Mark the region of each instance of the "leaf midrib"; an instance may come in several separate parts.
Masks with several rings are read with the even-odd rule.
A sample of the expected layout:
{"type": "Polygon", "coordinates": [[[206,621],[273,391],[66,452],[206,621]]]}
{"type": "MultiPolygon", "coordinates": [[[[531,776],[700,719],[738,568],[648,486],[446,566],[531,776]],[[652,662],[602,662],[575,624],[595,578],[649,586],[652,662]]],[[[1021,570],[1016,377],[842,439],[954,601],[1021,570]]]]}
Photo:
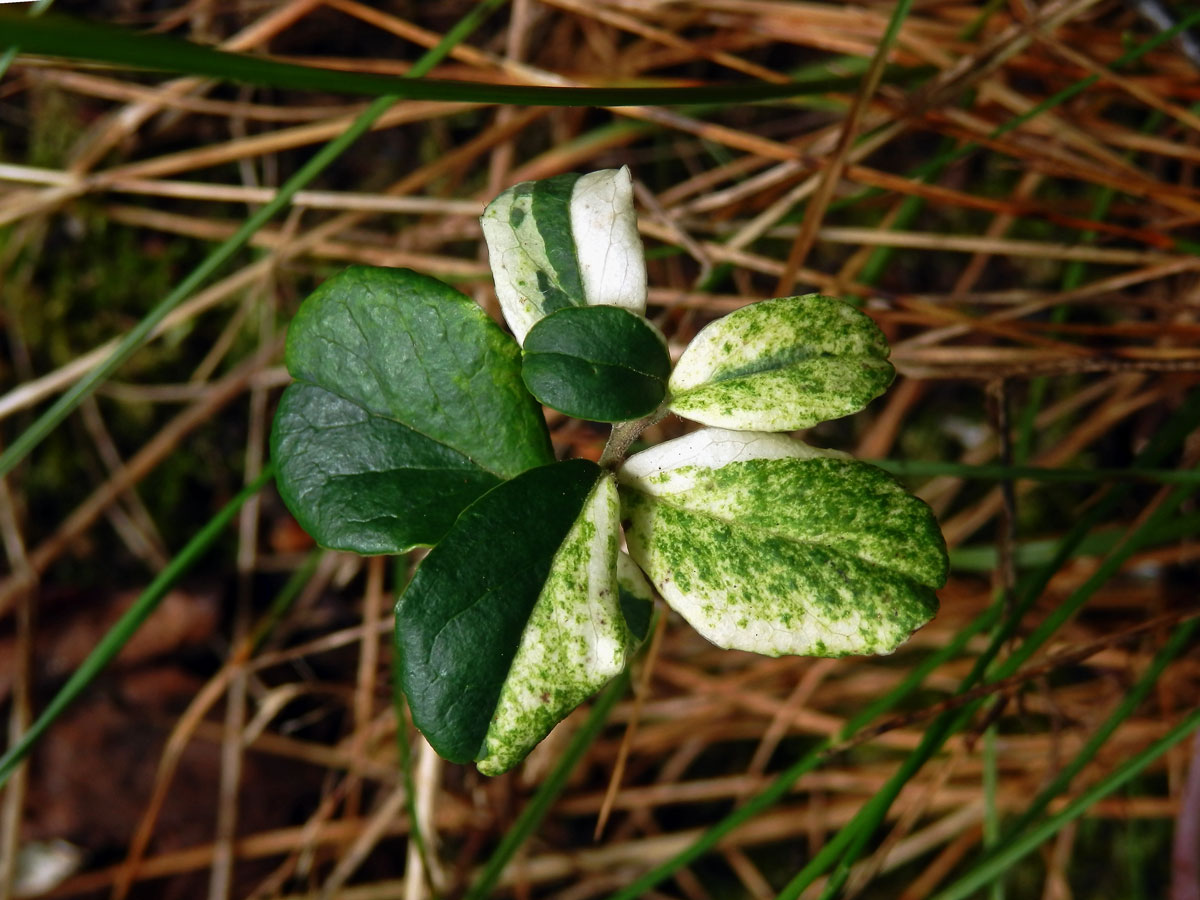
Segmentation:
{"type": "Polygon", "coordinates": [[[361,410],[368,416],[390,421],[465,459],[478,469],[494,476],[503,481],[513,477],[499,472],[481,463],[468,453],[401,420],[392,415],[379,413],[365,406],[359,401],[340,392],[308,379],[296,378],[294,382],[319,389],[334,395],[361,410]]]}
{"type": "Polygon", "coordinates": [[[735,380],[813,360],[826,359],[864,364],[880,362],[887,363],[886,359],[869,353],[847,354],[824,351],[813,351],[806,348],[778,353],[740,366],[722,370],[716,370],[701,383],[679,393],[683,394],[700,389],[708,385],[735,380]]]}
{"type": "Polygon", "coordinates": [[[526,356],[534,356],[557,357],[564,359],[581,361],[594,366],[627,371],[661,383],[666,383],[666,379],[659,375],[639,369],[629,365],[594,359],[581,355],[557,351],[541,351],[535,350],[526,352],[526,356]]]}

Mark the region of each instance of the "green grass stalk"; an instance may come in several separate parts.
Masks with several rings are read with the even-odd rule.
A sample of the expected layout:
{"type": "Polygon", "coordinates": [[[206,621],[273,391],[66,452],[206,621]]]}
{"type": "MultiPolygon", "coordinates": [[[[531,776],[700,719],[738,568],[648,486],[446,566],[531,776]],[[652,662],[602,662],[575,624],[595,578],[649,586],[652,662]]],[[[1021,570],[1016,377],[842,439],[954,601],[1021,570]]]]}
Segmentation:
{"type": "MultiPolygon", "coordinates": [[[[850,868],[867,845],[903,786],[935,755],[950,736],[965,727],[983,703],[975,700],[962,708],[942,714],[929,726],[918,747],[904,760],[896,773],[787,885],[778,898],[794,900],[836,861],[837,865],[827,884],[826,892],[839,889],[849,875],[850,868]]],[[[1019,647],[994,670],[991,681],[1012,675],[1053,633],[1082,607],[1094,592],[1140,548],[1148,536],[1193,493],[1191,489],[1176,489],[1100,566],[1089,579],[1052,612],[1019,647]]],[[[969,691],[984,679],[1001,648],[1012,638],[1022,619],[1079,542],[1123,500],[1131,486],[1119,483],[1065,535],[1053,560],[1020,583],[1012,612],[961,684],[958,693],[969,691]]],[[[1156,466],[1200,421],[1200,390],[1194,391],[1141,453],[1132,468],[1156,466]]]]}
{"type": "Polygon", "coordinates": [[[58,692],[35,722],[0,759],[0,787],[4,786],[16,768],[40,738],[57,719],[83,692],[103,669],[111,662],[150,615],[173,585],[200,560],[226,528],[243,505],[270,481],[275,471],[269,464],[254,481],[247,485],[208,522],[167,565],[104,636],[58,692]]]}
{"type": "MultiPolygon", "coordinates": [[[[396,102],[397,96],[389,95],[374,100],[342,134],[324,146],[282,186],[274,197],[255,212],[233,235],[220,245],[124,336],[108,358],[79,380],[14,440],[0,456],[0,477],[7,475],[35,447],[142,346],[159,323],[247,244],[254,235],[291,202],[292,197],[321,173],[373,125],[376,120],[396,102]]],[[[473,9],[412,67],[406,78],[419,78],[430,70],[505,0],[486,0],[473,9]]],[[[16,23],[5,21],[4,28],[16,23]]],[[[99,45],[94,35],[91,40],[99,45]]]]}
{"type": "Polygon", "coordinates": [[[474,883],[464,896],[464,900],[482,900],[488,896],[500,878],[505,868],[520,847],[537,829],[552,805],[564,788],[571,773],[603,728],[614,705],[626,693],[630,683],[629,669],[627,668],[614,679],[594,701],[584,723],[573,736],[568,746],[552,770],[525,805],[517,819],[505,834],[485,865],[474,883]]]}
{"type": "Polygon", "coordinates": [[[990,883],[1022,858],[1035,850],[1065,826],[1081,816],[1095,804],[1135,777],[1164,753],[1194,732],[1200,725],[1200,707],[1196,707],[1165,735],[1126,762],[1110,775],[1091,787],[1061,810],[1003,847],[998,853],[956,882],[949,888],[935,896],[932,900],[961,900],[990,883]]]}

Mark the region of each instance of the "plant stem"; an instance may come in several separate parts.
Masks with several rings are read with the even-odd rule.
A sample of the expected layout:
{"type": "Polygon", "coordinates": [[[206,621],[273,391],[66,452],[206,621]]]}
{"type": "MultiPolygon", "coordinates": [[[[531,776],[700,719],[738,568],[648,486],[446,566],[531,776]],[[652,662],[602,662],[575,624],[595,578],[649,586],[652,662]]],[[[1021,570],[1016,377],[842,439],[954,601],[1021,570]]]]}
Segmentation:
{"type": "Polygon", "coordinates": [[[640,419],[614,423],[605,447],[599,460],[599,465],[604,468],[615,469],[623,460],[628,449],[646,428],[656,423],[668,414],[668,400],[664,399],[663,403],[649,415],[640,419]]]}

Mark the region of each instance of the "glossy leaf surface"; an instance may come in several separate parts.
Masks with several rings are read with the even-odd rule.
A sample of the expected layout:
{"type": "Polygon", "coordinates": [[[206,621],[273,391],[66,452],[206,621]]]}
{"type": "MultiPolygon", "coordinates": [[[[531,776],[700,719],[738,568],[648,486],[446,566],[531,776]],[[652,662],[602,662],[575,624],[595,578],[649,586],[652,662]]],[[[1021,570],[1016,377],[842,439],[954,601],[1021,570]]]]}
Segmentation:
{"type": "Polygon", "coordinates": [[[323,546],[366,553],[393,553],[437,541],[466,505],[502,480],[553,460],[543,419],[520,378],[520,352],[515,343],[468,298],[439,281],[407,270],[352,267],[329,280],[304,302],[289,330],[286,359],[289,371],[298,382],[286,390],[272,428],[272,456],[276,460],[280,493],[302,526],[323,546]]]}
{"type": "Polygon", "coordinates": [[[456,762],[476,761],[484,774],[497,774],[513,766],[565,715],[625,667],[629,635],[620,611],[617,585],[618,503],[614,479],[588,460],[573,460],[531,470],[491,490],[467,509],[421,565],[396,609],[396,645],[401,661],[402,683],[416,724],[441,756],[456,762]]]}
{"type": "Polygon", "coordinates": [[[594,421],[616,422],[638,418],[656,410],[665,395],[671,364],[664,337],[641,316],[613,305],[565,308],[536,322],[524,341],[522,377],[530,391],[539,401],[565,414],[594,421]]]}
{"type": "Polygon", "coordinates": [[[617,576],[621,610],[630,633],[636,643],[645,639],[648,633],[653,611],[653,591],[641,570],[628,554],[622,551],[618,553],[617,568],[617,576]]]}
{"type": "Polygon", "coordinates": [[[938,610],[934,589],[944,584],[947,562],[944,542],[930,509],[875,467],[774,434],[707,429],[630,457],[619,475],[628,549],[667,602],[715,645],[771,655],[794,654],[831,656],[890,652],[938,610]]]}
{"type": "Polygon", "coordinates": [[[885,390],[894,376],[884,336],[869,317],[837,299],[817,295],[773,299],[749,305],[707,325],[687,347],[672,374],[669,385],[671,411],[707,425],[741,430],[784,431],[799,429],[856,412],[885,390]]]}

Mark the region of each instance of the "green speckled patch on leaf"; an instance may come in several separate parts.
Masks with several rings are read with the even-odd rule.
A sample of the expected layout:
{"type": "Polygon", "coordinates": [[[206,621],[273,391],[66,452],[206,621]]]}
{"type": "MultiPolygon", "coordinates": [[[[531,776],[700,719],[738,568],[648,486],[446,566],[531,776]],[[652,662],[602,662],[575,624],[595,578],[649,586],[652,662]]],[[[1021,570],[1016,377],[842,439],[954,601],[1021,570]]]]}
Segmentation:
{"type": "Polygon", "coordinates": [[[885,338],[869,317],[837,299],[816,295],[773,299],[744,307],[706,326],[685,350],[670,379],[671,411],[707,425],[746,430],[790,431],[857,412],[886,389],[894,375],[885,338]]]}
{"type": "Polygon", "coordinates": [[[619,504],[615,482],[610,475],[601,476],[557,553],[521,637],[520,644],[506,678],[477,765],[482,774],[499,775],[520,761],[560,720],[624,669],[630,639],[620,607],[617,582],[619,504]]]}
{"type": "Polygon", "coordinates": [[[773,655],[792,654],[831,656],[890,652],[937,612],[934,590],[945,582],[947,561],[944,542],[930,510],[883,472],[858,461],[806,448],[787,454],[780,435],[744,434],[709,429],[649,450],[650,462],[635,454],[618,474],[629,551],[668,603],[715,645],[773,655]],[[670,445],[683,442],[681,453],[670,445]]]}

